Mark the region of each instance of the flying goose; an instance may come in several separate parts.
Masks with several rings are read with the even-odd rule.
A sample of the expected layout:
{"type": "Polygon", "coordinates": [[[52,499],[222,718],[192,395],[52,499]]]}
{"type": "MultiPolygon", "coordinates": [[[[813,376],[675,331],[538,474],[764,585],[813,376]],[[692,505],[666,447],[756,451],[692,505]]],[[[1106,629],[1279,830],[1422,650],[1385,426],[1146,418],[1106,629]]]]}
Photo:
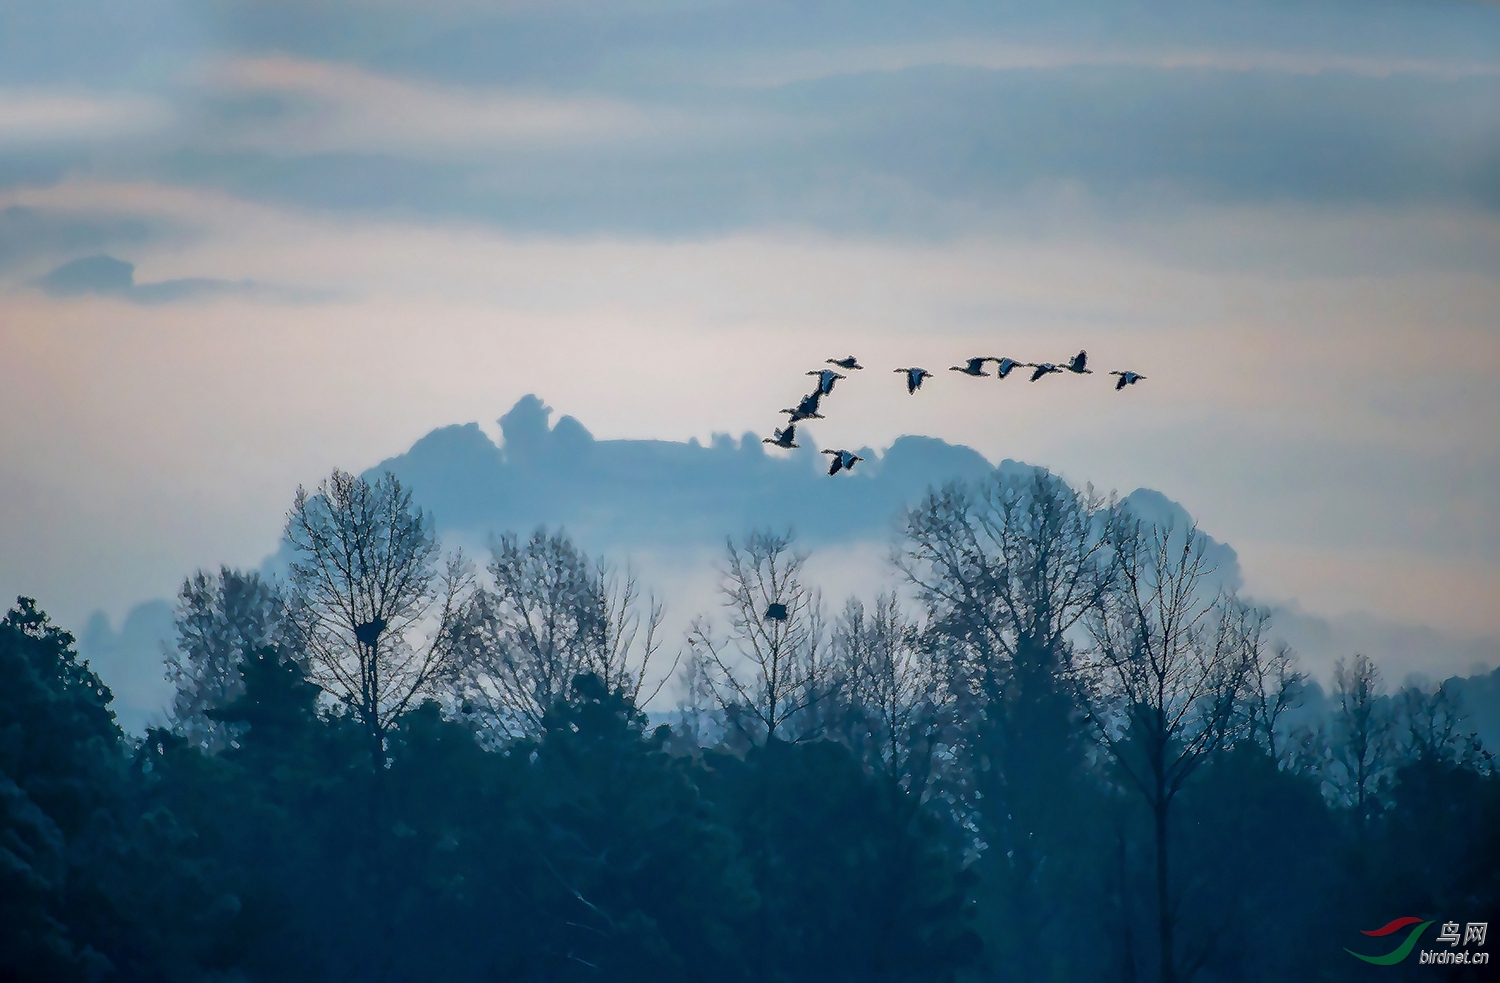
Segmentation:
{"type": "Polygon", "coordinates": [[[804,374],[818,377],[818,387],[820,395],[830,395],[836,382],[837,381],[848,377],[832,370],[811,370],[804,374]]]}
{"type": "Polygon", "coordinates": [[[899,368],[892,371],[899,373],[904,373],[909,394],[914,394],[920,387],[924,379],[929,378],[933,375],[923,368],[914,367],[910,368],[899,368]]]}
{"type": "Polygon", "coordinates": [[[1092,370],[1086,368],[1087,356],[1086,350],[1080,350],[1080,352],[1076,355],[1064,366],[1067,370],[1076,374],[1091,374],[1092,370]]]}
{"type": "Polygon", "coordinates": [[[818,413],[818,409],[821,397],[821,391],[816,391],[803,397],[796,408],[782,410],[781,412],[790,414],[790,423],[795,423],[803,419],[822,419],[823,417],[818,413]]]}
{"type": "Polygon", "coordinates": [[[996,376],[1000,379],[1005,379],[1012,370],[1018,366],[1028,364],[1006,357],[1005,358],[991,359],[997,363],[997,371],[996,376]]]}
{"type": "Polygon", "coordinates": [[[780,411],[788,415],[788,421],[789,425],[808,419],[826,419],[823,415],[815,411],[806,411],[800,403],[798,407],[790,408],[786,408],[780,411]]]}
{"type": "Polygon", "coordinates": [[[984,364],[992,359],[988,357],[974,357],[967,359],[965,365],[961,366],[950,366],[950,371],[958,371],[970,376],[976,377],[990,375],[983,368],[984,364]]]}
{"type": "Polygon", "coordinates": [[[1146,377],[1136,372],[1135,371],[1111,371],[1109,374],[1120,377],[1114,387],[1116,391],[1123,389],[1126,385],[1132,385],[1146,378],[1146,377]]]}
{"type": "Polygon", "coordinates": [[[827,363],[835,365],[846,370],[862,370],[863,368],[857,361],[856,356],[850,355],[840,359],[834,359],[832,358],[825,360],[827,363]]]}
{"type": "Polygon", "coordinates": [[[856,462],[863,460],[863,458],[843,449],[836,450],[824,449],[822,453],[834,456],[828,472],[830,476],[836,475],[840,470],[851,471],[856,462]]]}
{"type": "Polygon", "coordinates": [[[763,438],[761,442],[771,444],[777,447],[785,449],[794,449],[800,446],[795,441],[795,424],[791,423],[783,429],[773,429],[774,438],[763,438]]]}
{"type": "Polygon", "coordinates": [[[1056,373],[1061,373],[1064,369],[1052,363],[1023,363],[1035,369],[1028,381],[1035,382],[1047,374],[1056,373]]]}

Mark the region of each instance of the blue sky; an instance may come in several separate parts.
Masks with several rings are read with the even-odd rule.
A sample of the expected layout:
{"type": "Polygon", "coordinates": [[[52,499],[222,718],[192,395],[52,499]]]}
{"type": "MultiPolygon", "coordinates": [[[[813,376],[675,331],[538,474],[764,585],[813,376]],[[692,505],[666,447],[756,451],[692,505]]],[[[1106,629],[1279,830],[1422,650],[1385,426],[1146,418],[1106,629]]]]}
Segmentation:
{"type": "Polygon", "coordinates": [[[1469,636],[1500,636],[1500,387],[1500,5],[1480,2],[1097,4],[635,2],[12,2],[0,12],[0,352],[0,584],[74,621],[166,595],[196,565],[255,564],[272,551],[293,489],[338,466],[365,469],[439,426],[475,420],[496,438],[495,418],[532,391],[603,438],[685,439],[768,431],[808,365],[853,349],[872,365],[949,364],[974,353],[1057,360],[1077,349],[1151,377],[1122,401],[1104,387],[965,388],[946,378],[921,400],[866,385],[819,436],[849,446],[886,447],[904,432],[932,435],[1110,488],[1161,488],[1238,551],[1248,589],[1330,615],[1361,612],[1469,636]]]}

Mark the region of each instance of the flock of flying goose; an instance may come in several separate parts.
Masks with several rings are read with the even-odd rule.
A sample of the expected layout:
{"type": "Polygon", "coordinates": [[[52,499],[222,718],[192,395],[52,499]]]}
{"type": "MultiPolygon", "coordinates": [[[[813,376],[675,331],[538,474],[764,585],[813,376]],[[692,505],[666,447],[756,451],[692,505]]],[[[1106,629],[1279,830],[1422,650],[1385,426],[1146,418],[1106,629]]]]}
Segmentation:
{"type": "MultiPolygon", "coordinates": [[[[762,442],[784,449],[798,448],[795,438],[796,424],[805,419],[825,419],[819,411],[822,399],[832,393],[835,383],[848,377],[833,369],[811,369],[805,374],[817,377],[817,386],[794,407],[781,410],[789,417],[786,427],[773,430],[773,437],[763,438],[762,442]]],[[[987,377],[992,374],[984,369],[988,362],[997,362],[996,377],[1003,380],[1017,367],[1032,369],[1029,380],[1032,384],[1050,374],[1068,372],[1078,375],[1093,374],[1087,366],[1087,352],[1082,350],[1064,364],[1021,362],[1013,359],[988,356],[968,358],[963,365],[950,366],[950,370],[974,377],[987,377]]],[[[832,456],[828,473],[831,477],[841,471],[850,471],[863,458],[845,449],[825,449],[820,452],[832,456]]],[[[924,380],[933,377],[933,373],[921,367],[904,367],[892,371],[904,375],[908,394],[915,394],[921,387],[924,380]]],[[[1117,391],[1147,378],[1136,371],[1110,371],[1110,375],[1118,377],[1114,387],[1117,391]]],[[[854,355],[838,359],[830,358],[826,362],[846,371],[863,370],[854,355]]]]}

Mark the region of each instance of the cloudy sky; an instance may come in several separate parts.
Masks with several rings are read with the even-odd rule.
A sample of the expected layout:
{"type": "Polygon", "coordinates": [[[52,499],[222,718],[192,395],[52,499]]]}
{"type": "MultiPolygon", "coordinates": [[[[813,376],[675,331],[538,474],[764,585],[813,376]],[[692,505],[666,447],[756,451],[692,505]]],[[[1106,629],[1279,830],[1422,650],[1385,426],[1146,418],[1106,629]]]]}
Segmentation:
{"type": "Polygon", "coordinates": [[[1117,396],[1102,377],[1003,384],[942,377],[917,399],[870,379],[818,434],[835,446],[885,446],[901,433],[927,433],[1113,489],[1161,488],[1237,549],[1251,591],[1331,616],[1357,611],[1470,636],[1500,636],[1500,4],[1473,2],[980,3],[432,0],[7,0],[0,24],[0,594],[32,593],[65,624],[167,595],[197,565],[256,564],[273,549],[294,488],[339,467],[365,469],[441,424],[494,419],[531,391],[604,437],[685,438],[768,430],[806,363],[855,350],[868,365],[944,367],[972,353],[1057,361],[1086,346],[1099,368],[1136,368],[1150,380],[1117,396]]]}

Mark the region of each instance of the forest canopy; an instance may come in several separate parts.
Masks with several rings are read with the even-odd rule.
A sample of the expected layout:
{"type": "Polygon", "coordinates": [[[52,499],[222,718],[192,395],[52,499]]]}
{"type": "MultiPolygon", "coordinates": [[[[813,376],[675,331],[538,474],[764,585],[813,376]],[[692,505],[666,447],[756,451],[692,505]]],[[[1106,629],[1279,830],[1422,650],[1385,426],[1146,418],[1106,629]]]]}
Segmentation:
{"type": "Polygon", "coordinates": [[[791,532],[756,529],[725,543],[719,610],[702,613],[682,640],[662,636],[662,602],[629,572],[582,550],[560,529],[498,535],[484,565],[442,550],[431,521],[393,475],[367,479],[339,472],[295,497],[285,528],[292,562],[278,579],[227,568],[188,575],[177,600],[177,643],[164,668],[177,690],[169,724],[129,739],[115,723],[109,690],[77,655],[73,637],[23,596],[0,623],[0,976],[36,980],[1105,980],[1367,979],[1370,931],[1401,917],[1486,924],[1500,906],[1500,779],[1449,686],[1387,688],[1376,664],[1351,652],[1325,691],[1269,633],[1269,616],[1215,576],[1208,540],[1193,527],[1151,524],[1117,502],[1037,469],[936,488],[905,514],[895,560],[905,588],[877,598],[825,601],[791,532]]]}

